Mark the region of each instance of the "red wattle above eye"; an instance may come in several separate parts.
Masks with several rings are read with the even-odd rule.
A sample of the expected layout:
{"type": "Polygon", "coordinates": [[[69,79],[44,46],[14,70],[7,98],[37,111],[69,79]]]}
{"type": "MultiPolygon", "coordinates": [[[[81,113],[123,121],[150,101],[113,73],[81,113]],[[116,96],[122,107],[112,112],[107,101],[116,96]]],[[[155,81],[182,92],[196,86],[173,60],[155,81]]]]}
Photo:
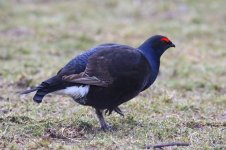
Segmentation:
{"type": "Polygon", "coordinates": [[[164,41],[168,43],[169,42],[171,41],[167,38],[165,37],[164,37],[159,40],[164,41]]]}

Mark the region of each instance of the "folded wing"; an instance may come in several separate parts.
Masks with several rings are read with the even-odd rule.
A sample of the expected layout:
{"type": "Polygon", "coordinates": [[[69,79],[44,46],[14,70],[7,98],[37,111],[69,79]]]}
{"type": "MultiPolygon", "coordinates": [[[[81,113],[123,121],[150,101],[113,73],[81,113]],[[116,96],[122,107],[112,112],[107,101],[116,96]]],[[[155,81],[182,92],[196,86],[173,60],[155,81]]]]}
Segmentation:
{"type": "Polygon", "coordinates": [[[127,46],[121,45],[113,45],[115,46],[107,47],[104,49],[100,50],[91,56],[88,60],[88,62],[85,71],[79,74],[74,74],[62,76],[64,81],[78,83],[88,85],[92,85],[104,87],[107,87],[111,85],[117,77],[122,76],[128,76],[133,73],[136,69],[136,68],[141,56],[139,52],[135,49],[127,46]]]}

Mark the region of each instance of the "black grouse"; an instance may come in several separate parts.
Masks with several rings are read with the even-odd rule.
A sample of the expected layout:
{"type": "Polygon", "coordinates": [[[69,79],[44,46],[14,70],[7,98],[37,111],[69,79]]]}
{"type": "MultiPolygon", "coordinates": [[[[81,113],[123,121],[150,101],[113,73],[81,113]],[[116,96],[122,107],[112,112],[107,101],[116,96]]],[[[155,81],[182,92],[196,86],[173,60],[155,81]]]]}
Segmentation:
{"type": "Polygon", "coordinates": [[[126,45],[116,44],[112,43],[99,45],[88,50],[82,54],[77,56],[70,61],[61,69],[60,69],[56,75],[44,81],[38,86],[32,89],[27,90],[21,93],[26,94],[32,92],[37,91],[33,98],[34,101],[38,103],[42,102],[43,97],[48,94],[53,92],[67,95],[73,98],[77,103],[95,108],[97,116],[99,120],[101,128],[104,130],[108,130],[109,128],[104,119],[103,112],[110,114],[113,110],[121,115],[124,115],[118,106],[123,103],[128,101],[152,85],[158,75],[160,64],[160,57],[168,48],[176,46],[166,37],[161,35],[156,35],[149,38],[142,44],[137,49],[126,45]]]}

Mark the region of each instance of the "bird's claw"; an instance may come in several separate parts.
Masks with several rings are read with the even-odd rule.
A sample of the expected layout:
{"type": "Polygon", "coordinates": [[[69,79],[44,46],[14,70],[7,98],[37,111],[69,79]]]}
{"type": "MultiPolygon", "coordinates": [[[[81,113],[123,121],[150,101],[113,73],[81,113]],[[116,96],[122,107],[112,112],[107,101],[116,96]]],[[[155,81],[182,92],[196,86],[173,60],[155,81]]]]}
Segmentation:
{"type": "Polygon", "coordinates": [[[109,115],[107,116],[111,115],[112,111],[116,111],[115,112],[124,117],[124,115],[120,108],[118,107],[116,107],[112,110],[113,109],[109,109],[105,110],[105,115],[109,115]]]}
{"type": "Polygon", "coordinates": [[[115,107],[117,108],[114,108],[114,111],[123,117],[124,117],[124,115],[120,108],[119,107],[115,107]]]}
{"type": "Polygon", "coordinates": [[[112,127],[106,124],[102,126],[101,125],[101,129],[105,132],[112,131],[112,127]]]}
{"type": "Polygon", "coordinates": [[[111,114],[113,110],[107,109],[105,111],[105,115],[109,115],[107,116],[111,115],[111,114]]]}

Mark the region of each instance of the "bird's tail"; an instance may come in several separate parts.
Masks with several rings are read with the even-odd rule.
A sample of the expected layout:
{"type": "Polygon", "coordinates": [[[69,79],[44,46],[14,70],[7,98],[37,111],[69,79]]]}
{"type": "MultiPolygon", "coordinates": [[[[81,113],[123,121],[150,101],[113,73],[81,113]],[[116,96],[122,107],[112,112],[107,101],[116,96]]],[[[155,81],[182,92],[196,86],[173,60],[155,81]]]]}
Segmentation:
{"type": "Polygon", "coordinates": [[[24,91],[20,93],[21,95],[30,93],[38,90],[38,87],[34,87],[36,88],[29,89],[24,91]]]}
{"type": "Polygon", "coordinates": [[[45,93],[39,91],[42,91],[44,88],[41,83],[40,85],[31,89],[26,90],[20,93],[21,95],[24,94],[29,94],[29,93],[37,91],[34,97],[33,98],[34,101],[38,103],[40,103],[45,95],[49,93],[43,94],[45,93]]]}
{"type": "Polygon", "coordinates": [[[48,94],[49,93],[62,89],[64,89],[67,85],[69,83],[64,83],[66,82],[62,81],[62,78],[58,76],[54,76],[48,79],[49,80],[44,81],[38,86],[34,88],[21,92],[21,94],[27,94],[32,92],[37,91],[33,98],[34,101],[38,103],[41,103],[44,96],[48,94]]]}

